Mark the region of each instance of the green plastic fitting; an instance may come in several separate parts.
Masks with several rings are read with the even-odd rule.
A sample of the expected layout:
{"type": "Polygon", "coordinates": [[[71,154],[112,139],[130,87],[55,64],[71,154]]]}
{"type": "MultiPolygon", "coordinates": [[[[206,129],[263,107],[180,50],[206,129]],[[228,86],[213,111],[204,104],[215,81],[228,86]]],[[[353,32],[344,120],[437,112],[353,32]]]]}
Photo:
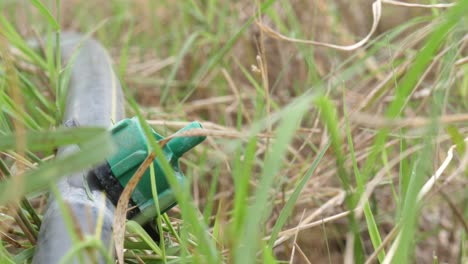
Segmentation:
{"type": "MultiPolygon", "coordinates": [[[[138,119],[135,117],[130,119],[125,119],[115,124],[111,131],[112,136],[117,148],[117,152],[107,160],[113,175],[124,188],[149,154],[150,148],[148,141],[138,119]]],[[[171,166],[175,176],[180,184],[184,184],[184,176],[179,166],[179,159],[183,154],[191,149],[205,140],[206,136],[184,136],[173,138],[162,148],[165,158],[171,166]]],[[[139,217],[148,218],[156,216],[153,197],[151,189],[151,182],[150,169],[148,168],[137,185],[131,197],[133,202],[138,208],[141,213],[139,217]]],[[[153,162],[160,210],[162,214],[177,204],[173,191],[170,187],[165,174],[157,158],[153,162]]],[[[194,129],[203,128],[199,122],[193,122],[188,125],[177,132],[178,133],[194,129]]],[[[158,142],[164,138],[153,130],[151,132],[158,142]]],[[[143,222],[144,220],[138,221],[143,222]]]]}

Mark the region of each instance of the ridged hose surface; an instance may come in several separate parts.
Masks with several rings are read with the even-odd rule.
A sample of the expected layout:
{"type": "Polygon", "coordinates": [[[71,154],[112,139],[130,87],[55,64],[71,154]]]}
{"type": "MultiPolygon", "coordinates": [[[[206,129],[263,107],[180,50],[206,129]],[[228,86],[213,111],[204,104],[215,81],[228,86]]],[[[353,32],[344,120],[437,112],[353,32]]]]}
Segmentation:
{"type": "MultiPolygon", "coordinates": [[[[110,58],[105,49],[96,41],[92,39],[86,39],[78,49],[78,43],[83,40],[83,36],[75,33],[64,33],[61,37],[61,53],[63,65],[68,61],[74,52],[79,52],[71,68],[71,77],[68,89],[65,113],[63,123],[72,121],[78,126],[96,126],[108,128],[114,123],[124,118],[124,103],[120,84],[112,68],[110,58]]],[[[96,233],[98,215],[103,213],[103,220],[101,238],[106,248],[110,246],[114,205],[105,196],[104,200],[96,182],[91,179],[86,179],[94,200],[88,197],[83,179],[87,177],[87,170],[70,175],[66,175],[57,184],[61,196],[69,207],[76,226],[84,236],[96,233]],[[103,199],[106,207],[103,207],[103,199]]],[[[58,263],[72,246],[72,241],[61,211],[55,198],[51,193],[43,220],[33,261],[34,264],[49,264],[58,263]]],[[[79,150],[78,146],[67,146],[59,149],[57,159],[79,150]]],[[[91,258],[86,254],[81,254],[84,263],[96,263],[96,259],[91,258]]],[[[97,263],[105,263],[102,255],[97,254],[97,263]]],[[[79,263],[79,259],[75,256],[71,263],[79,263]]]]}

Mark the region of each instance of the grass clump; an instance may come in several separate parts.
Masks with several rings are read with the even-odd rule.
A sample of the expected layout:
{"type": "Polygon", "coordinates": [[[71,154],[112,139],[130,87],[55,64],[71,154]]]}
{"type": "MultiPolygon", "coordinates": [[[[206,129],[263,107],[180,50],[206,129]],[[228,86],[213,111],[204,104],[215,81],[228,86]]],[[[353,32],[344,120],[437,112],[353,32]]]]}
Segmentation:
{"type": "MultiPolygon", "coordinates": [[[[107,132],[101,129],[81,128],[70,131],[59,128],[65,103],[68,65],[60,65],[54,40],[63,31],[74,30],[91,34],[109,49],[117,73],[126,91],[128,116],[136,115],[164,135],[169,135],[191,120],[201,120],[209,140],[180,161],[190,183],[179,187],[164,164],[180,205],[160,217],[157,223],[163,231],[163,243],[157,245],[139,225],[131,221],[127,222],[123,257],[127,263],[284,263],[391,263],[466,262],[466,141],[468,65],[466,48],[468,3],[462,0],[454,7],[431,2],[408,7],[396,1],[376,1],[381,11],[372,14],[372,6],[358,0],[347,5],[342,1],[273,1],[134,1],[35,1],[27,2],[1,1],[0,18],[0,181],[0,261],[7,263],[27,263],[33,254],[46,198],[45,192],[51,183],[71,170],[77,171],[102,161],[113,150],[107,132]],[[58,146],[80,143],[83,150],[66,160],[53,159],[58,146]],[[375,31],[369,39],[349,52],[323,43],[350,46],[366,36],[373,23],[375,31]],[[39,49],[32,49],[30,40],[47,36],[39,49]],[[344,11],[350,5],[362,6],[360,15],[355,7],[344,11]],[[295,43],[298,38],[316,42],[295,43]]],[[[89,247],[105,250],[95,237],[79,240],[67,257],[89,247]]],[[[157,157],[161,150],[157,142],[151,142],[157,157]]]]}

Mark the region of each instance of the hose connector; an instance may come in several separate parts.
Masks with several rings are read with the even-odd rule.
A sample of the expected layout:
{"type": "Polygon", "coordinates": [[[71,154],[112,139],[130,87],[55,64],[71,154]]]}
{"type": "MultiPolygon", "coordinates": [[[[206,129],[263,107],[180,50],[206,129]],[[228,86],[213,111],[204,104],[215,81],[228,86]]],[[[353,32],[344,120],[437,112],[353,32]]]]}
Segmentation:
{"type": "MultiPolygon", "coordinates": [[[[149,154],[150,148],[148,141],[138,119],[136,117],[129,119],[125,119],[119,122],[112,127],[111,132],[113,140],[116,146],[117,152],[107,160],[107,164],[110,169],[110,173],[96,173],[96,176],[105,190],[112,200],[116,203],[123,189],[149,154]]],[[[141,223],[153,218],[156,214],[153,197],[151,189],[151,182],[150,169],[148,168],[144,173],[131,196],[130,204],[138,206],[138,214],[128,215],[131,219],[134,215],[138,215],[135,220],[141,223]]],[[[185,153],[205,140],[206,136],[182,136],[172,138],[162,149],[164,154],[164,158],[168,161],[179,183],[184,184],[185,177],[180,169],[178,160],[185,153]]],[[[174,194],[169,184],[165,173],[157,158],[153,162],[156,180],[159,205],[162,214],[174,206],[177,202],[174,194]]],[[[179,133],[202,128],[200,122],[193,122],[188,125],[177,132],[179,133]]],[[[157,141],[165,139],[153,130],[151,131],[157,141]]]]}

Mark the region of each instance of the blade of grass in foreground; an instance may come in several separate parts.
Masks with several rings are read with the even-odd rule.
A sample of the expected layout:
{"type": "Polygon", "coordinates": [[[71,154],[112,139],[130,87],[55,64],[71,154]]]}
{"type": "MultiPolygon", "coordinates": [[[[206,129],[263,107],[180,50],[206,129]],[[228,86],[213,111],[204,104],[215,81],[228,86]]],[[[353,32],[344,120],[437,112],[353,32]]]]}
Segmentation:
{"type": "MultiPolygon", "coordinates": [[[[407,99],[413,90],[421,75],[425,70],[427,66],[432,60],[434,56],[441,44],[445,39],[445,37],[461,19],[463,15],[465,15],[467,11],[468,2],[460,2],[457,8],[452,8],[450,13],[445,16],[446,20],[436,26],[422,50],[417,54],[413,64],[407,71],[396,90],[395,94],[395,98],[386,111],[386,117],[391,118],[397,117],[403,109],[407,101],[407,99]]],[[[381,129],[377,135],[373,145],[371,153],[365,163],[362,175],[364,181],[366,181],[375,165],[377,157],[384,145],[388,134],[388,129],[381,129]]]]}
{"type": "Polygon", "coordinates": [[[269,243],[269,247],[272,249],[275,241],[281,229],[291,214],[294,208],[296,202],[301,192],[313,174],[319,163],[326,152],[330,145],[330,141],[320,152],[315,159],[309,169],[304,176],[297,185],[294,190],[293,193],[280,213],[280,214],[271,232],[269,243]]]}
{"type": "Polygon", "coordinates": [[[353,195],[352,186],[348,171],[347,171],[345,163],[345,157],[343,153],[343,143],[341,134],[339,128],[339,123],[336,109],[329,98],[324,95],[316,100],[316,104],[320,108],[321,114],[321,120],[325,123],[330,136],[331,144],[335,157],[338,176],[341,182],[341,184],[346,193],[345,203],[350,213],[348,217],[350,230],[353,234],[353,245],[354,261],[357,263],[364,263],[364,249],[361,238],[359,224],[354,214],[354,209],[356,205],[353,195]]]}
{"type": "MultiPolygon", "coordinates": [[[[432,60],[435,54],[441,45],[446,39],[447,34],[457,25],[468,12],[468,1],[460,1],[457,6],[449,10],[444,16],[444,20],[436,26],[423,48],[417,55],[413,65],[405,76],[396,94],[396,98],[394,102],[389,108],[388,113],[394,116],[399,113],[401,108],[408,97],[406,93],[411,91],[423,71],[432,60]]],[[[412,254],[414,245],[414,235],[416,231],[417,215],[417,196],[422,185],[423,176],[432,165],[427,163],[430,157],[427,153],[431,150],[430,145],[432,142],[427,139],[425,150],[421,155],[414,174],[411,178],[403,205],[402,218],[401,216],[402,227],[400,234],[395,242],[397,247],[393,258],[387,258],[386,261],[394,263],[407,263],[409,259],[409,254],[412,254]]],[[[435,128],[432,127],[427,135],[431,137],[435,128]]]]}
{"type": "Polygon", "coordinates": [[[142,240],[150,247],[153,252],[160,256],[164,255],[163,254],[161,249],[147,233],[139,224],[133,221],[127,221],[126,226],[128,230],[130,233],[139,235],[142,240]]]}
{"type": "MultiPolygon", "coordinates": [[[[32,259],[33,255],[34,255],[35,247],[32,247],[25,249],[13,257],[13,260],[15,264],[18,264],[29,263],[28,260],[32,259]]],[[[2,261],[1,263],[3,263],[2,261]]]]}
{"type": "MultiPolygon", "coordinates": [[[[154,201],[154,204],[156,212],[156,222],[157,230],[159,230],[159,236],[161,249],[160,254],[163,260],[163,264],[167,264],[166,256],[165,247],[164,233],[162,227],[162,219],[160,211],[159,200],[157,189],[157,184],[155,172],[153,163],[151,163],[149,167],[150,171],[150,180],[152,196],[154,201]]],[[[151,149],[147,145],[148,153],[151,153],[151,149]]]]}
{"type": "Polygon", "coordinates": [[[212,215],[213,207],[215,199],[215,195],[217,192],[218,182],[220,174],[220,165],[217,165],[213,171],[213,177],[210,184],[209,190],[207,196],[205,207],[203,214],[204,216],[204,220],[207,225],[209,225],[209,217],[212,215]]]}
{"type": "Polygon", "coordinates": [[[13,100],[10,96],[10,95],[5,93],[5,91],[0,90],[0,105],[2,105],[2,111],[5,116],[8,116],[26,125],[27,128],[38,130],[40,129],[40,125],[26,112],[25,112],[23,108],[18,106],[13,100]]]}
{"type": "MultiPolygon", "coordinates": [[[[416,161],[412,165],[411,175],[407,175],[406,177],[410,177],[407,194],[403,203],[402,215],[400,221],[401,225],[401,229],[391,248],[389,249],[389,253],[382,263],[410,263],[411,257],[413,251],[415,240],[414,236],[416,232],[416,227],[419,209],[417,202],[417,196],[422,186],[423,186],[424,176],[430,173],[431,165],[431,156],[433,152],[433,148],[432,147],[433,143],[429,138],[425,143],[423,148],[419,154],[416,161]],[[392,249],[396,245],[396,254],[392,257],[391,253],[392,249]]],[[[430,128],[434,131],[435,127],[430,128]]]]}
{"type": "MultiPolygon", "coordinates": [[[[197,252],[194,252],[201,258],[200,262],[211,263],[220,263],[220,255],[213,240],[209,236],[209,230],[205,223],[199,217],[200,213],[192,202],[190,192],[186,190],[186,187],[181,186],[177,179],[171,166],[165,158],[165,156],[161,147],[153,135],[149,126],[143,116],[136,102],[130,94],[127,88],[123,82],[122,88],[131,107],[135,112],[141,125],[152,150],[156,153],[156,158],[159,162],[163,171],[176,198],[181,209],[184,223],[197,239],[197,252]]],[[[182,248],[188,248],[189,241],[182,239],[182,248]]],[[[182,230],[187,233],[186,227],[182,230]]]]}
{"type": "Polygon", "coordinates": [[[57,21],[52,15],[47,8],[43,5],[41,1],[37,0],[30,0],[30,1],[38,10],[46,19],[50,25],[55,29],[53,30],[59,30],[60,28],[60,27],[57,21]]]}
{"type": "MultiPolygon", "coordinates": [[[[351,155],[353,166],[357,187],[357,192],[355,195],[355,201],[359,201],[365,190],[365,183],[362,179],[361,173],[359,169],[355,153],[350,126],[349,127],[348,113],[346,107],[344,107],[344,113],[346,124],[346,129],[349,151],[351,155]]],[[[368,201],[365,201],[363,210],[366,220],[368,232],[373,246],[375,251],[382,243],[382,241],[379,230],[368,201]]],[[[385,251],[386,250],[382,249],[378,256],[379,261],[382,262],[385,256],[385,251]]]]}
{"type": "Polygon", "coordinates": [[[174,80],[176,76],[177,72],[177,71],[180,67],[183,61],[183,59],[189,50],[189,49],[197,38],[199,34],[198,32],[193,32],[185,42],[181,50],[178,54],[178,56],[166,80],[164,88],[162,89],[162,93],[160,101],[160,105],[165,105],[166,100],[169,92],[170,85],[174,80]]]}
{"type": "MultiPolygon", "coordinates": [[[[105,263],[110,264],[114,261],[102,242],[99,238],[92,236],[88,236],[81,240],[73,246],[60,260],[59,264],[64,264],[73,263],[72,261],[74,256],[80,257],[82,252],[86,252],[90,249],[94,249],[100,253],[105,259],[105,263]]],[[[79,261],[79,263],[84,263],[83,261],[79,261]]]]}
{"type": "Polygon", "coordinates": [[[3,241],[1,239],[0,241],[0,263],[11,264],[15,264],[15,263],[10,257],[8,252],[3,245],[3,241]]]}
{"type": "Polygon", "coordinates": [[[294,136],[296,129],[299,124],[302,117],[309,107],[312,96],[303,96],[287,107],[283,113],[279,126],[276,130],[276,136],[275,140],[272,144],[271,150],[267,155],[262,171],[259,184],[255,192],[254,203],[249,207],[244,224],[244,231],[239,235],[240,239],[235,252],[235,263],[252,263],[256,258],[256,254],[259,247],[259,239],[261,235],[262,226],[264,222],[270,214],[272,205],[270,201],[270,191],[276,178],[280,172],[283,163],[283,159],[286,154],[288,145],[294,136]]]}
{"type": "Polygon", "coordinates": [[[16,31],[10,22],[6,18],[6,17],[0,14],[0,34],[4,36],[7,40],[11,44],[20,50],[26,58],[33,62],[39,66],[43,69],[47,69],[47,65],[43,59],[32,49],[29,46],[25,41],[16,31]]]}
{"type": "MultiPolygon", "coordinates": [[[[247,210],[246,201],[248,200],[249,192],[250,181],[252,173],[253,166],[255,162],[256,157],[257,143],[257,137],[252,137],[243,151],[244,155],[240,149],[235,155],[236,159],[233,168],[233,178],[235,192],[234,203],[233,216],[234,234],[242,233],[245,216],[246,218],[247,210]],[[244,156],[244,160],[240,160],[242,156],[244,156]]],[[[241,144],[239,147],[240,148],[244,147],[241,144]]]]}
{"type": "Polygon", "coordinates": [[[16,177],[12,177],[0,183],[0,204],[3,204],[20,199],[20,197],[26,194],[44,189],[52,182],[60,177],[65,176],[100,163],[113,152],[113,144],[109,133],[101,133],[81,145],[80,150],[61,159],[57,159],[43,164],[37,169],[26,173],[19,179],[16,177]],[[21,180],[24,182],[17,182],[21,180]]]}
{"type": "MultiPolygon", "coordinates": [[[[67,145],[84,143],[90,141],[90,138],[96,137],[100,137],[108,131],[103,128],[79,127],[81,128],[59,128],[54,131],[28,131],[25,136],[26,144],[28,150],[35,151],[51,150],[60,146],[67,145]]],[[[11,150],[16,148],[17,133],[10,133],[8,134],[0,135],[0,150],[11,150]]]]}

